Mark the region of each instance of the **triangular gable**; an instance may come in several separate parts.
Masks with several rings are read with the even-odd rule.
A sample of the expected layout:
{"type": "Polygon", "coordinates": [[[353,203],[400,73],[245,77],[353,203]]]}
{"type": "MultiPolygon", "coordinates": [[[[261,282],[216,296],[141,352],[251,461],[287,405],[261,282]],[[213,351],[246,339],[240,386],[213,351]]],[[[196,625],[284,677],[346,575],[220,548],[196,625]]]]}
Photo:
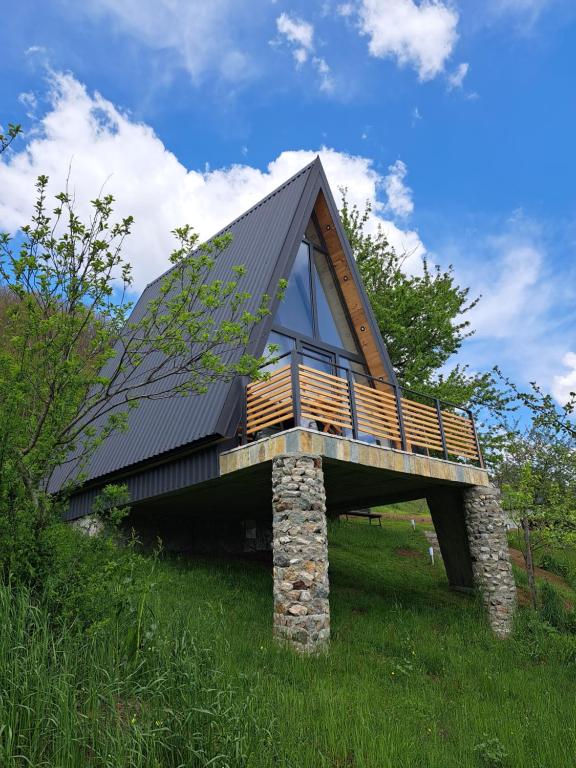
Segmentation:
{"type": "MultiPolygon", "coordinates": [[[[288,279],[293,269],[302,239],[313,213],[319,225],[319,234],[323,239],[344,301],[369,372],[374,378],[396,384],[396,377],[363,286],[359,272],[340,220],[339,214],[320,160],[318,156],[312,165],[313,169],[293,219],[290,234],[292,240],[286,243],[284,251],[279,257],[278,264],[274,274],[275,283],[270,285],[269,292],[273,293],[280,278],[288,279]]],[[[274,322],[278,308],[277,300],[271,307],[271,314],[267,320],[255,329],[257,337],[252,348],[255,354],[263,354],[270,330],[274,322]]]]}
{"type": "MultiPolygon", "coordinates": [[[[382,381],[397,384],[397,379],[364,288],[354,257],[343,228],[338,211],[319,157],[310,165],[307,181],[292,217],[285,241],[277,259],[267,291],[269,295],[274,296],[280,279],[289,280],[305,231],[314,212],[335,273],[367,367],[371,376],[382,381]]],[[[238,380],[232,386],[218,422],[218,433],[231,436],[236,433],[243,411],[244,383],[238,380]]],[[[249,349],[252,354],[259,355],[264,354],[280,301],[276,299],[272,302],[270,315],[255,328],[249,349]]]]}

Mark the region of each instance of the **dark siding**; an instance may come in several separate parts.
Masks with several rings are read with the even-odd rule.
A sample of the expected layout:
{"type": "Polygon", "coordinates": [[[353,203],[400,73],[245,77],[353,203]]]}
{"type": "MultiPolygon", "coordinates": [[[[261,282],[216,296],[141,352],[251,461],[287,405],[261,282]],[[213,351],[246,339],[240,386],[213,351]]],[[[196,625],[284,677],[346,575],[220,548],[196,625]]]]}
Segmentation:
{"type": "MultiPolygon", "coordinates": [[[[219,457],[221,452],[231,449],[236,443],[232,441],[222,441],[184,456],[177,457],[156,466],[144,468],[129,475],[125,478],[119,477],[114,481],[127,484],[131,503],[135,504],[143,500],[164,494],[181,490],[219,476],[219,457]]],[[[103,486],[97,486],[86,490],[73,496],[70,501],[69,508],[64,519],[71,520],[91,513],[92,504],[103,486]]]]}

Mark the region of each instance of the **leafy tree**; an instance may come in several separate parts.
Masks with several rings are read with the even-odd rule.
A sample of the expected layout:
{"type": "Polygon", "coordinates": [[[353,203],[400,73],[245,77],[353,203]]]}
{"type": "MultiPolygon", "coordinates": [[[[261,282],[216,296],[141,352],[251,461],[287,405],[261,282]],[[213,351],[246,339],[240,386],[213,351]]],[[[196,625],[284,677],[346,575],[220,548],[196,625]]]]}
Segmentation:
{"type": "Polygon", "coordinates": [[[503,505],[517,525],[519,536],[518,544],[524,555],[532,604],[536,608],[537,596],[534,573],[534,560],[537,552],[548,546],[572,546],[576,541],[576,441],[538,416],[526,430],[511,429],[508,433],[506,448],[496,469],[495,478],[503,493],[503,505]]]}
{"type": "Polygon", "coordinates": [[[227,234],[199,247],[197,236],[187,225],[174,231],[178,244],[171,256],[172,269],[161,279],[156,298],[149,301],[145,311],[128,316],[131,305],[126,296],[131,283],[131,268],[122,256],[122,246],[132,227],[132,217],[113,221],[113,198],[110,194],[93,200],[91,218],[85,223],[77,216],[71,196],[67,192],[56,195],[56,207],[49,213],[46,199],[48,178],[41,176],[37,183],[37,198],[32,219],[15,238],[0,234],[0,289],[6,299],[3,303],[3,332],[0,347],[0,559],[6,575],[23,563],[29,574],[34,571],[43,532],[52,519],[53,507],[46,484],[56,467],[63,464],[80,473],[88,457],[113,429],[127,429],[129,412],[144,399],[201,395],[212,382],[240,375],[256,377],[263,361],[246,352],[251,327],[268,313],[268,296],[253,300],[242,288],[243,266],[233,267],[228,280],[210,279],[214,264],[231,240],[227,234]]]}
{"type": "Polygon", "coordinates": [[[490,428],[482,429],[484,421],[506,412],[511,398],[504,393],[492,373],[470,374],[468,367],[457,363],[448,370],[447,366],[464,341],[474,333],[466,316],[477,304],[481,297],[470,298],[470,290],[457,285],[452,267],[442,270],[438,265],[431,267],[426,259],[422,259],[422,274],[410,275],[405,270],[405,263],[410,254],[399,254],[389,243],[381,227],[373,234],[367,230],[372,207],[367,203],[363,211],[348,202],[344,188],[341,218],[394,369],[401,385],[475,411],[484,451],[489,455],[500,447],[501,436],[490,428]]]}
{"type": "MultiPolygon", "coordinates": [[[[426,259],[422,261],[422,275],[409,275],[404,269],[408,254],[397,254],[380,227],[374,235],[366,231],[371,209],[369,202],[362,213],[356,206],[350,207],[344,194],[341,217],[376,318],[396,373],[404,385],[410,387],[425,387],[436,381],[438,372],[459,349],[463,341],[473,333],[465,316],[478,302],[478,298],[469,300],[469,288],[462,288],[456,284],[452,268],[443,271],[437,266],[431,268],[426,259]]],[[[454,373],[452,380],[460,373],[454,373]]]]}
{"type": "Polygon", "coordinates": [[[535,382],[530,382],[530,390],[525,390],[519,387],[507,377],[506,377],[497,366],[494,371],[502,382],[509,388],[511,398],[515,400],[532,414],[533,418],[543,425],[561,435],[566,439],[576,439],[576,422],[574,418],[576,411],[576,392],[570,392],[568,402],[559,406],[551,395],[543,391],[542,387],[535,382]]]}
{"type": "Polygon", "coordinates": [[[20,125],[16,124],[9,123],[8,128],[6,133],[0,132],[0,154],[8,149],[8,148],[16,138],[18,135],[22,133],[22,129],[20,125]]]}

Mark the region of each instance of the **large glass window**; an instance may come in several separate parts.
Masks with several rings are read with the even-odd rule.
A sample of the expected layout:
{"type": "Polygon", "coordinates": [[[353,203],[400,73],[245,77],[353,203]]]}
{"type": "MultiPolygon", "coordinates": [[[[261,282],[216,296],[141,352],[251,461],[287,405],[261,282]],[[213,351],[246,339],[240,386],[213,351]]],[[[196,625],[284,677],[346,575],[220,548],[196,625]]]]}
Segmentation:
{"type": "Polygon", "coordinates": [[[308,346],[302,346],[302,363],[308,366],[332,375],[335,373],[335,356],[332,354],[324,352],[308,346]]]}
{"type": "Polygon", "coordinates": [[[347,377],[346,371],[349,370],[353,373],[353,378],[357,383],[369,386],[369,380],[367,377],[368,371],[365,365],[342,356],[339,356],[339,364],[338,375],[343,378],[347,377]]]}
{"type": "Polygon", "coordinates": [[[352,352],[357,352],[356,344],[348,322],[332,272],[325,254],[314,248],[314,272],[318,333],[318,337],[323,341],[334,346],[340,347],[352,352]]]}
{"type": "Polygon", "coordinates": [[[275,345],[277,348],[274,354],[274,358],[281,358],[265,367],[265,371],[272,372],[285,365],[290,364],[290,357],[286,353],[290,352],[295,346],[295,340],[283,334],[272,331],[269,336],[267,345],[275,345]]]}
{"type": "Polygon", "coordinates": [[[280,304],[275,323],[310,337],[314,335],[313,313],[311,296],[310,279],[309,246],[303,242],[300,246],[284,297],[280,304]]]}
{"type": "MultiPolygon", "coordinates": [[[[304,241],[300,246],[288,283],[284,298],[280,304],[274,324],[292,332],[298,336],[324,343],[335,348],[358,354],[359,351],[334,277],[326,254],[304,241]]],[[[313,226],[310,222],[307,232],[313,226]]]]}
{"type": "Polygon", "coordinates": [[[313,219],[311,218],[306,229],[305,234],[305,238],[311,243],[319,248],[323,248],[322,238],[321,237],[318,229],[313,219]]]}

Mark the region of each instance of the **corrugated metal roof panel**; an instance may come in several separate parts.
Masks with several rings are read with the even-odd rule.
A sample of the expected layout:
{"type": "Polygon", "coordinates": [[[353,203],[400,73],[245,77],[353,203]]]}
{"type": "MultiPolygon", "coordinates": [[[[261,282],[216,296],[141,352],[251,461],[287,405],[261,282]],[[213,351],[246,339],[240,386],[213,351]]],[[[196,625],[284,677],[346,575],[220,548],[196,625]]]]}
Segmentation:
{"type": "MultiPolygon", "coordinates": [[[[206,394],[186,397],[176,396],[158,400],[143,399],[129,415],[129,429],[124,432],[113,432],[96,451],[83,471],[87,481],[95,479],[191,443],[207,436],[217,434],[223,410],[233,385],[228,382],[217,382],[212,385],[206,394]]],[[[270,290],[278,272],[278,260],[288,235],[308,180],[318,160],[302,170],[220,232],[232,234],[232,243],[217,258],[209,280],[230,279],[232,266],[244,265],[247,273],[240,284],[252,296],[248,308],[255,311],[263,294],[270,290]]],[[[147,285],[131,316],[136,320],[144,315],[148,303],[159,295],[161,277],[147,285]]],[[[50,483],[50,490],[55,491],[67,481],[74,470],[70,463],[55,472],[50,483]]],[[[216,322],[226,317],[227,311],[223,310],[214,317],[216,322]]],[[[156,355],[150,355],[147,364],[153,366],[157,364],[156,355]]],[[[152,386],[147,393],[155,391],[152,386]]]]}

